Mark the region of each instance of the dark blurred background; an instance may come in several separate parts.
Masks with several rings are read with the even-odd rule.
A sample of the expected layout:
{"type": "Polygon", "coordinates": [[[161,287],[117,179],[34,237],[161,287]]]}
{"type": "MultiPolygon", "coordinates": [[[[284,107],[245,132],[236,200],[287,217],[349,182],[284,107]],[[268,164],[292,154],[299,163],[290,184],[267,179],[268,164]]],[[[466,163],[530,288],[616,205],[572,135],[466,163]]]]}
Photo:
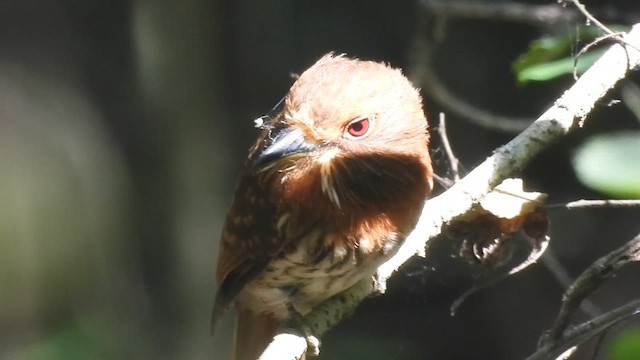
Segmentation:
{"type": "MultiPolygon", "coordinates": [[[[233,317],[229,314],[215,337],[209,336],[209,315],[214,292],[213,276],[220,228],[248,147],[257,134],[252,120],[266,113],[287,91],[293,76],[329,50],[408,68],[418,20],[423,16],[416,2],[384,0],[173,1],[163,0],[0,0],[0,359],[226,359],[233,317]]],[[[323,337],[322,359],[520,359],[532,352],[542,331],[551,325],[564,288],[539,264],[471,297],[452,318],[447,311],[453,299],[469,287],[475,271],[457,257],[455,245],[441,239],[433,246],[430,258],[414,260],[392,279],[388,295],[365,301],[352,317],[323,337]]],[[[529,42],[542,34],[542,29],[513,23],[450,19],[434,57],[437,72],[454,93],[475,105],[504,114],[536,117],[573,81],[570,77],[552,83],[517,86],[509,69],[511,62],[526,50],[529,42]]],[[[627,241],[640,230],[639,211],[625,210],[554,211],[551,215],[552,250],[572,277],[597,258],[627,241]]],[[[548,193],[552,202],[604,197],[580,185],[569,162],[573,149],[591,134],[639,126],[624,106],[600,106],[595,110],[585,129],[545,152],[523,171],[528,188],[548,193]]],[[[448,116],[451,145],[468,170],[480,162],[494,149],[513,137],[448,116]]],[[[592,301],[606,310],[640,296],[639,271],[630,267],[596,293],[592,301]]],[[[586,3],[622,11],[640,11],[635,0],[586,3]]],[[[425,95],[425,107],[430,120],[446,109],[425,95]]],[[[601,351],[606,359],[608,339],[639,324],[627,323],[613,329],[601,351]]],[[[434,140],[434,158],[440,169],[446,168],[442,151],[434,140]]],[[[593,345],[575,358],[589,358],[593,345]]],[[[574,31],[572,24],[552,30],[574,31]]]]}

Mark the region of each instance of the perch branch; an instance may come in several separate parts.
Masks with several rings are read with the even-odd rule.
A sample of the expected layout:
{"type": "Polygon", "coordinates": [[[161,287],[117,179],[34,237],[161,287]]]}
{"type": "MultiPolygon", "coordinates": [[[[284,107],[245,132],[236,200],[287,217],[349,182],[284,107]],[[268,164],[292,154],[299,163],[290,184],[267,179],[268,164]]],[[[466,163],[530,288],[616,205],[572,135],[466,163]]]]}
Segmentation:
{"type": "MultiPolygon", "coordinates": [[[[538,153],[579,126],[599,100],[622,79],[626,76],[627,72],[640,64],[640,52],[624,44],[614,44],[607,51],[592,67],[543,114],[525,130],[508,143],[495,150],[492,155],[462,179],[442,194],[425,202],[421,215],[415,228],[395,255],[378,269],[376,291],[384,292],[388,278],[404,263],[415,255],[424,255],[426,244],[440,233],[443,226],[467,211],[479,200],[503,180],[517,172],[538,153]]],[[[345,291],[338,299],[331,298],[318,309],[314,309],[305,319],[323,319],[327,328],[332,326],[355,309],[356,304],[350,303],[341,306],[343,296],[349,297],[352,292],[363,291],[360,287],[345,291]],[[323,314],[322,309],[332,304],[332,312],[330,318],[323,314]]],[[[280,341],[293,341],[302,344],[301,335],[294,335],[290,337],[277,337],[262,355],[261,359],[293,360],[299,358],[301,348],[290,347],[280,341]],[[280,349],[281,353],[273,354],[271,349],[280,349]]],[[[640,23],[624,36],[626,43],[640,45],[640,23]]]]}

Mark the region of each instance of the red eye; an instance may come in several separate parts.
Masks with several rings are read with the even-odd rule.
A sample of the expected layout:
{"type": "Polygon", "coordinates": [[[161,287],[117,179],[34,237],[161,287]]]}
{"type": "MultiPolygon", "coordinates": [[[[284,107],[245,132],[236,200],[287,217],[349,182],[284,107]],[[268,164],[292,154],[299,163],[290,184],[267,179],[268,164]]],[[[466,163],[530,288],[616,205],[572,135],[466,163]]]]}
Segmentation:
{"type": "Polygon", "coordinates": [[[355,121],[354,121],[347,126],[347,133],[353,137],[361,137],[367,134],[369,130],[370,123],[369,118],[362,118],[364,119],[359,119],[355,121]]]}

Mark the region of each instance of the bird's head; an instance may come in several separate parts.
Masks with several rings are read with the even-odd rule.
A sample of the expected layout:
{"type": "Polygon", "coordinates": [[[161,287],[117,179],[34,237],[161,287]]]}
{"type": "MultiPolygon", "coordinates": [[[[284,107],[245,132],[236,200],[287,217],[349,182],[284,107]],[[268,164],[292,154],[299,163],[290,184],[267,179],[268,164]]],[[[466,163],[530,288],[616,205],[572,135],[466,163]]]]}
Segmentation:
{"type": "Polygon", "coordinates": [[[284,100],[281,112],[266,125],[250,159],[252,169],[267,179],[280,199],[319,204],[324,200],[334,208],[351,210],[366,208],[385,211],[384,204],[406,201],[406,197],[424,199],[431,187],[432,170],[428,149],[427,123],[422,107],[421,97],[401,71],[376,62],[356,60],[330,54],[323,57],[297,79],[284,100]]]}

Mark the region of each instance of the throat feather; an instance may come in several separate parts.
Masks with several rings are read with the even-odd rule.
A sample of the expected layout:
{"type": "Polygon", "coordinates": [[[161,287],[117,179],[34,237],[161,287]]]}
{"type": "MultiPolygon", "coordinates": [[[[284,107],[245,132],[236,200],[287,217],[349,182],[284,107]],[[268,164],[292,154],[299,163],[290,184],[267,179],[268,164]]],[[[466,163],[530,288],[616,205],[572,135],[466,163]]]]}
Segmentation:
{"type": "Polygon", "coordinates": [[[322,192],[328,196],[329,200],[339,208],[341,208],[340,201],[336,187],[333,171],[331,163],[327,161],[320,164],[320,170],[321,184],[322,192]]]}

